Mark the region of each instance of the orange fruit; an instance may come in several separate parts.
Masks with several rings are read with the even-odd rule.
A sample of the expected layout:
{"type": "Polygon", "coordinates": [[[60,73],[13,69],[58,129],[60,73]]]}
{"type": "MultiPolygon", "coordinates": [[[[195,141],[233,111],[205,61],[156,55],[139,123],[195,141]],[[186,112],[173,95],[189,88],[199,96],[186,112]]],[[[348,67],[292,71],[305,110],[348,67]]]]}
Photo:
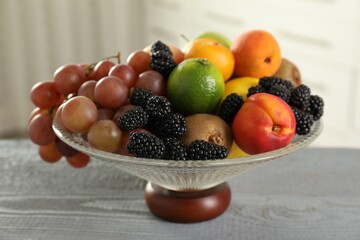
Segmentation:
{"type": "Polygon", "coordinates": [[[279,68],[281,64],[281,53],[280,48],[275,38],[269,33],[265,31],[261,30],[253,30],[244,33],[238,36],[233,42],[231,49],[235,58],[235,65],[234,72],[238,77],[243,76],[249,76],[259,78],[266,76],[270,76],[274,74],[279,68]]]}
{"type": "Polygon", "coordinates": [[[223,76],[224,81],[229,80],[233,73],[235,64],[235,60],[232,52],[217,41],[212,39],[203,38],[197,39],[192,41],[187,44],[183,50],[185,59],[194,58],[206,58],[219,69],[223,76]]]}
{"type": "Polygon", "coordinates": [[[224,99],[229,95],[232,93],[236,93],[240,95],[245,100],[247,97],[248,89],[252,87],[257,86],[259,82],[259,80],[258,78],[250,77],[242,77],[238,78],[232,79],[225,83],[225,89],[223,99],[224,99]]]}
{"type": "Polygon", "coordinates": [[[167,96],[172,105],[175,110],[185,115],[189,115],[197,113],[212,113],[220,102],[224,93],[224,82],[223,77],[219,69],[208,60],[204,58],[191,58],[183,61],[171,72],[167,84],[167,96]]]}

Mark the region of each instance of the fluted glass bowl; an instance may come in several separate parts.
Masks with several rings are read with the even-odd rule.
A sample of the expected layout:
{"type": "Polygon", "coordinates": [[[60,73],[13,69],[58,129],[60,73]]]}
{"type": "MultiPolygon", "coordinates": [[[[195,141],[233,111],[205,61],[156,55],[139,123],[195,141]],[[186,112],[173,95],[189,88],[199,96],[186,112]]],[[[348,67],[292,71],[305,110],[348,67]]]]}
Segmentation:
{"type": "Polygon", "coordinates": [[[194,191],[207,189],[216,186],[245,171],[268,161],[284,156],[305,147],[315,140],[321,133],[323,126],[322,120],[315,122],[310,133],[304,136],[295,135],[292,143],[285,147],[269,152],[238,158],[211,160],[168,160],[150,159],[130,157],[113,153],[104,152],[91,147],[81,134],[75,134],[68,131],[59,122],[53,121],[53,128],[57,136],[66,143],[79,151],[87,154],[96,159],[110,163],[122,170],[165,188],[170,190],[181,191],[194,191]]]}

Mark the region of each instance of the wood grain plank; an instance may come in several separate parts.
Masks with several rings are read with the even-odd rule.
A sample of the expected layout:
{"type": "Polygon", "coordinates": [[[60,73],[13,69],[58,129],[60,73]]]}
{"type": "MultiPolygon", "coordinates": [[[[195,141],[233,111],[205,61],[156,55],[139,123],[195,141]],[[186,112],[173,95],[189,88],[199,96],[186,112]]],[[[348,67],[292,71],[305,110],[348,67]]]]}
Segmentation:
{"type": "Polygon", "coordinates": [[[166,222],[156,218],[148,211],[143,198],[144,181],[127,173],[98,161],[94,161],[84,170],[75,170],[68,166],[65,161],[55,164],[44,164],[37,156],[36,147],[26,140],[18,141],[0,141],[0,177],[0,240],[29,239],[72,239],[76,240],[93,239],[111,240],[116,239],[165,239],[169,240],[190,239],[292,239],[296,240],[311,239],[317,240],[324,239],[360,239],[360,190],[358,185],[360,181],[358,157],[360,153],[359,149],[305,149],[286,157],[265,164],[229,181],[232,191],[232,201],[228,210],[222,215],[214,220],[193,224],[179,224],[166,222]]]}

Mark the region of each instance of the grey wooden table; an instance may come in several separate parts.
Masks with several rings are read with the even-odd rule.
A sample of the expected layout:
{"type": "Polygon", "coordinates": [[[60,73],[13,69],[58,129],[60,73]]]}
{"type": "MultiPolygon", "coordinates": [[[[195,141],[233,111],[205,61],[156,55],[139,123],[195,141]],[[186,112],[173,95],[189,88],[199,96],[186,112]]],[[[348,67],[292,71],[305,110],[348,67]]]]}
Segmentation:
{"type": "Polygon", "coordinates": [[[167,222],[160,220],[149,213],[143,198],[144,181],[99,161],[94,161],[85,169],[77,170],[68,166],[65,161],[54,164],[48,164],[41,161],[37,154],[37,148],[27,140],[0,140],[0,240],[22,239],[33,240],[44,239],[49,240],[66,239],[77,240],[94,239],[98,240],[139,239],[169,240],[190,239],[258,239],[295,240],[313,239],[360,240],[360,149],[319,149],[307,148],[290,155],[265,164],[234,178],[229,181],[232,191],[232,201],[227,211],[219,217],[210,221],[192,224],[180,224],[167,222]]]}

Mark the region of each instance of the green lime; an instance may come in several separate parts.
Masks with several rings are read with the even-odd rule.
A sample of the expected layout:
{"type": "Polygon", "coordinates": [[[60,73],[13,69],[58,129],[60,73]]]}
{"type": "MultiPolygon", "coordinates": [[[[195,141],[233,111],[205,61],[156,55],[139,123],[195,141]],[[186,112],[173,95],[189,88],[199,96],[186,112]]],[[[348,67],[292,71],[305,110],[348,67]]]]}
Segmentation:
{"type": "Polygon", "coordinates": [[[197,113],[213,113],[222,99],[224,92],[224,80],[221,72],[217,67],[204,58],[190,58],[181,62],[172,72],[169,77],[167,84],[167,96],[175,110],[185,115],[189,115],[197,113]]]}

